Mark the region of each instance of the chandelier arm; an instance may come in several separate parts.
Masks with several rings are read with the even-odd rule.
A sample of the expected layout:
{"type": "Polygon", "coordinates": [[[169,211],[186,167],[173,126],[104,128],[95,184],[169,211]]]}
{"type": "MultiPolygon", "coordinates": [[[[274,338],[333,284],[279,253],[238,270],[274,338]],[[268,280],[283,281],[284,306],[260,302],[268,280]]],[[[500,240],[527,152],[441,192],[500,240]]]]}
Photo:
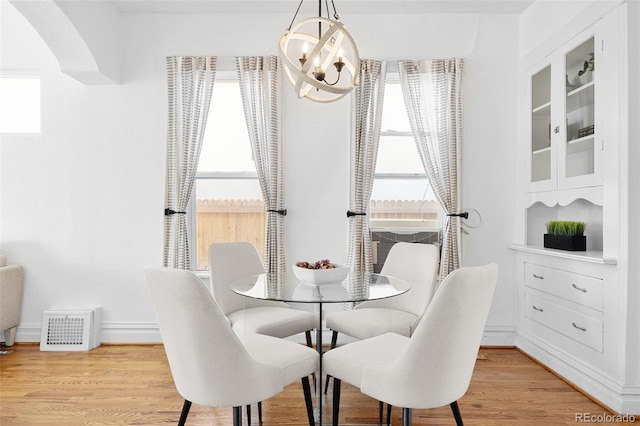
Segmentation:
{"type": "MultiPolygon", "coordinates": [[[[317,45],[314,48],[311,53],[311,56],[314,57],[324,49],[327,49],[324,47],[328,42],[338,31],[345,26],[339,22],[335,22],[322,36],[318,41],[317,45]]],[[[325,61],[321,65],[323,69],[326,69],[329,64],[330,60],[330,55],[327,55],[325,61]]]]}
{"type": "MultiPolygon", "coordinates": [[[[297,8],[293,18],[288,28],[287,27],[287,31],[290,31],[293,24],[296,18],[299,11],[304,0],[300,0],[300,2],[297,8]]],[[[334,8],[335,10],[335,7],[334,8]]]]}
{"type": "Polygon", "coordinates": [[[337,78],[335,82],[334,83],[330,83],[325,80],[327,79],[323,79],[323,82],[328,85],[330,86],[334,86],[339,82],[340,78],[341,72],[338,72],[337,78]]]}
{"type": "MultiPolygon", "coordinates": [[[[302,70],[298,70],[293,62],[284,54],[284,50],[282,44],[279,47],[282,59],[290,66],[287,69],[288,73],[290,70],[295,73],[298,78],[294,86],[295,90],[298,91],[302,89],[303,83],[305,83],[310,86],[317,87],[313,84],[317,83],[316,79],[308,75],[304,71],[304,66],[302,70]]],[[[339,93],[332,90],[326,90],[333,93],[339,93]]]]}

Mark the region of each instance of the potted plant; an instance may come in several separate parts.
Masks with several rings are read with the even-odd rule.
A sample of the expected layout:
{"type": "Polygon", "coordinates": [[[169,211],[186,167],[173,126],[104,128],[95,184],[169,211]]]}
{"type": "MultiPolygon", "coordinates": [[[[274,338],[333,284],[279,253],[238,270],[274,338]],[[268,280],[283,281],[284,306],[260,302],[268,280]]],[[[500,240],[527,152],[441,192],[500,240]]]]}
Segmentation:
{"type": "Polygon", "coordinates": [[[547,232],[544,236],[544,247],[572,251],[586,251],[586,237],[584,233],[586,226],[584,222],[566,221],[551,221],[546,224],[547,228],[547,232]]]}

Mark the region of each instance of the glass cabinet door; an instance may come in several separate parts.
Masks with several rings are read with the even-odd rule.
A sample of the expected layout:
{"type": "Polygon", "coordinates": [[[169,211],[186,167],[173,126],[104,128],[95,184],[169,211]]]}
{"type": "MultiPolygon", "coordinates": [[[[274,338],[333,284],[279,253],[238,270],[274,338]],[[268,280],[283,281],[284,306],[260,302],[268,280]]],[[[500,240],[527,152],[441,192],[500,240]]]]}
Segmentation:
{"type": "Polygon", "coordinates": [[[532,184],[548,182],[552,180],[553,174],[555,170],[554,157],[552,154],[551,103],[551,65],[548,66],[534,74],[531,79],[531,173],[530,180],[532,184]]]}
{"type": "Polygon", "coordinates": [[[566,139],[562,151],[563,162],[559,165],[562,179],[567,179],[590,175],[594,175],[596,171],[595,150],[595,83],[594,79],[596,63],[594,44],[594,38],[592,37],[569,52],[565,56],[565,88],[566,139]]]}

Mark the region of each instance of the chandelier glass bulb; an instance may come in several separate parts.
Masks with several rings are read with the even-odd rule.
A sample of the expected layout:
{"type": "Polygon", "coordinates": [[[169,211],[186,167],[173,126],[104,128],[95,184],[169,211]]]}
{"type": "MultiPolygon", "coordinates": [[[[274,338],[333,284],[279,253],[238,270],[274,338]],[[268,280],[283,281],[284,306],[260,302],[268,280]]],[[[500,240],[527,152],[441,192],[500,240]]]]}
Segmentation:
{"type": "Polygon", "coordinates": [[[360,59],[355,42],[341,22],[321,17],[315,17],[306,19],[293,26],[281,37],[278,49],[288,77],[299,97],[304,97],[317,102],[331,102],[340,99],[353,90],[359,82],[360,59]]]}

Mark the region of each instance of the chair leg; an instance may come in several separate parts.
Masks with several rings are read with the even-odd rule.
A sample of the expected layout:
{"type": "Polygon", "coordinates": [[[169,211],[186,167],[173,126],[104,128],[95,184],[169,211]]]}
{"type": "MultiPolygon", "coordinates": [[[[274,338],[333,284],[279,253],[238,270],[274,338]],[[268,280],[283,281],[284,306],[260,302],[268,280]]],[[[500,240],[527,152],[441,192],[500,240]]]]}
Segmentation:
{"type": "Polygon", "coordinates": [[[178,424],[178,426],[184,426],[191,406],[192,402],[185,399],[183,406],[183,407],[180,418],[178,424]]]}
{"type": "Polygon", "coordinates": [[[233,407],[233,426],[242,426],[242,407],[240,406],[235,406],[237,407],[233,407]]]}
{"type": "Polygon", "coordinates": [[[16,334],[17,330],[17,326],[4,331],[5,339],[5,345],[8,346],[13,346],[15,342],[16,334]]]}
{"type": "Polygon", "coordinates": [[[331,349],[333,349],[335,348],[337,344],[338,332],[334,330],[332,334],[331,345],[331,349]]]}
{"type": "MultiPolygon", "coordinates": [[[[390,426],[391,417],[392,405],[388,404],[387,403],[387,407],[386,424],[388,426],[390,426]]],[[[380,401],[379,404],[379,424],[382,425],[383,423],[383,414],[384,402],[380,401]]]]}
{"type": "Polygon", "coordinates": [[[333,426],[338,426],[339,410],[340,402],[341,380],[334,377],[333,398],[332,423],[333,426]]]}
{"type": "MultiPolygon", "coordinates": [[[[260,400],[257,404],[258,408],[258,415],[259,423],[261,426],[263,422],[262,411],[262,403],[260,400]]],[[[247,419],[247,426],[251,426],[251,405],[247,405],[246,407],[247,419]]]]}
{"type": "MultiPolygon", "coordinates": [[[[334,330],[333,331],[332,336],[330,349],[334,349],[335,348],[337,344],[338,332],[334,330]]],[[[330,380],[331,376],[327,375],[325,386],[324,393],[327,394],[330,380]]]]}
{"type": "Polygon", "coordinates": [[[306,407],[309,424],[310,426],[314,426],[315,422],[313,410],[313,404],[312,400],[310,387],[309,378],[305,376],[301,378],[306,407]]]}
{"type": "Polygon", "coordinates": [[[410,408],[404,408],[403,406],[402,417],[402,425],[405,426],[411,426],[412,424],[412,412],[410,408]]]}
{"type": "Polygon", "coordinates": [[[306,330],[308,331],[305,331],[306,343],[308,347],[312,347],[313,346],[312,343],[311,331],[310,330],[306,330]]]}
{"type": "Polygon", "coordinates": [[[463,423],[461,415],[457,401],[455,401],[450,404],[456,423],[457,426],[463,426],[463,423]]]}
{"type": "MultiPolygon", "coordinates": [[[[308,347],[313,348],[312,338],[311,336],[311,332],[312,331],[308,330],[306,332],[305,330],[306,343],[308,347]]],[[[313,374],[312,372],[313,383],[313,387],[315,392],[317,381],[315,372],[313,374]]]]}

